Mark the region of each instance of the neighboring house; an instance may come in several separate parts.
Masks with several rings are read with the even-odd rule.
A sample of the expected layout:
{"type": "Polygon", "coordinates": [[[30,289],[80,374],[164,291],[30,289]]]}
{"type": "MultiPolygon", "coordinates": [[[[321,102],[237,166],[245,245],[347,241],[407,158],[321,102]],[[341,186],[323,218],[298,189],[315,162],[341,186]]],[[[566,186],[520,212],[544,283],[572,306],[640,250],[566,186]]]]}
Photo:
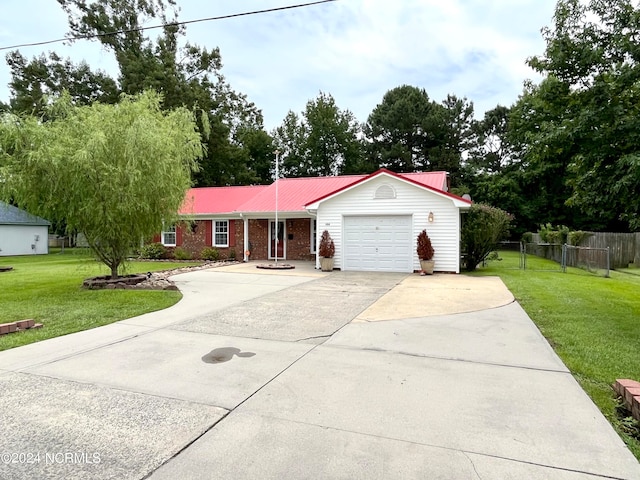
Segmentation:
{"type": "Polygon", "coordinates": [[[48,254],[48,230],[50,223],[42,218],[32,215],[25,211],[0,201],[0,256],[26,255],[33,254],[48,254]]]}
{"type": "Polygon", "coordinates": [[[448,178],[446,172],[397,174],[383,169],[370,175],[300,178],[285,178],[266,186],[209,187],[189,189],[180,214],[186,220],[177,225],[167,225],[157,240],[170,247],[180,246],[196,256],[205,246],[214,246],[227,257],[232,250],[237,258],[268,260],[275,258],[289,260],[315,260],[318,267],[317,248],[322,230],[328,230],[336,245],[335,267],[343,270],[412,272],[420,269],[416,251],[416,239],[419,232],[426,228],[435,250],[435,271],[459,273],[460,269],[460,242],[461,212],[469,208],[472,202],[448,193],[448,178]],[[278,212],[278,223],[276,227],[276,208],[278,212]]]}

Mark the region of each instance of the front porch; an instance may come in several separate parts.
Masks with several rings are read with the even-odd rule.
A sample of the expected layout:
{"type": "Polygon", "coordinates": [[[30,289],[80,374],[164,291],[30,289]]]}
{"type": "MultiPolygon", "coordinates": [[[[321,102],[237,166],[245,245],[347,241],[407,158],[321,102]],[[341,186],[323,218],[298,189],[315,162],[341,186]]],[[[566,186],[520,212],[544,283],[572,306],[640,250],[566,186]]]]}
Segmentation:
{"type": "Polygon", "coordinates": [[[221,258],[234,258],[246,261],[260,260],[315,261],[315,219],[308,217],[279,217],[276,225],[275,217],[267,218],[252,218],[245,217],[232,219],[199,219],[181,222],[175,228],[175,245],[166,245],[184,248],[194,258],[198,258],[205,247],[213,247],[218,250],[221,258]]]}

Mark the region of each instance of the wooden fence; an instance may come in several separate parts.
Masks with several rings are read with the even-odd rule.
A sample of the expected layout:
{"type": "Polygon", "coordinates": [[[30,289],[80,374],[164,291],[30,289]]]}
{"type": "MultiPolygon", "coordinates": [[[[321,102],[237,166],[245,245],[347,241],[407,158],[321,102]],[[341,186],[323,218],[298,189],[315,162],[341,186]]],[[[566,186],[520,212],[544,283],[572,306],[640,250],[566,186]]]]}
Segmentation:
{"type": "MultiPolygon", "coordinates": [[[[640,268],[640,233],[621,233],[599,232],[589,232],[591,235],[582,242],[579,246],[594,248],[610,248],[610,260],[611,268],[626,268],[631,262],[640,268]]],[[[539,253],[532,253],[558,261],[561,253],[561,248],[554,248],[551,246],[541,250],[539,253]]],[[[542,243],[539,234],[534,234],[534,243],[542,243]]]]}

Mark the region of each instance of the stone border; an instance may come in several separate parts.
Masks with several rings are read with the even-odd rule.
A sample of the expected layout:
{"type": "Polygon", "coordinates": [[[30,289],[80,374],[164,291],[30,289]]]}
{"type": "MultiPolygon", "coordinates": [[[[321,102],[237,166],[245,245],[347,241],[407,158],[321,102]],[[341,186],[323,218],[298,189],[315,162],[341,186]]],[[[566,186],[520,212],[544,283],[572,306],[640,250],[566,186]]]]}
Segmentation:
{"type": "Polygon", "coordinates": [[[260,269],[275,270],[288,270],[295,269],[295,266],[290,264],[283,264],[285,263],[277,264],[272,263],[270,264],[260,264],[256,265],[256,268],[260,269]]]}
{"type": "Polygon", "coordinates": [[[145,280],[136,284],[119,288],[142,290],[179,290],[177,286],[168,278],[174,275],[196,271],[233,265],[243,263],[239,261],[230,261],[207,262],[201,265],[180,267],[172,269],[156,271],[157,272],[147,272],[145,280]]]}
{"type": "Polygon", "coordinates": [[[147,280],[147,275],[141,274],[134,275],[129,275],[121,276],[113,280],[110,276],[102,276],[90,278],[83,281],[83,288],[92,290],[97,289],[122,289],[129,288],[147,280]]]}

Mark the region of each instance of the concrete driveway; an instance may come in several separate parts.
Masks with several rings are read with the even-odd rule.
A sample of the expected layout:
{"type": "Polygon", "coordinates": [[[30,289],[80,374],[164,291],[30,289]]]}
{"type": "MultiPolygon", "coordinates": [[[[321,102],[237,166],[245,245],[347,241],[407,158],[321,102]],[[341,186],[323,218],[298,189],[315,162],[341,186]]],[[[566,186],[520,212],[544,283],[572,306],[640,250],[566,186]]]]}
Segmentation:
{"type": "Polygon", "coordinates": [[[172,308],[87,331],[0,353],[0,399],[2,434],[0,441],[0,478],[193,479],[316,478],[567,479],[640,479],[640,466],[498,279],[338,272],[326,275],[301,264],[293,271],[275,273],[244,265],[192,272],[175,277],[185,298],[172,308]]]}

